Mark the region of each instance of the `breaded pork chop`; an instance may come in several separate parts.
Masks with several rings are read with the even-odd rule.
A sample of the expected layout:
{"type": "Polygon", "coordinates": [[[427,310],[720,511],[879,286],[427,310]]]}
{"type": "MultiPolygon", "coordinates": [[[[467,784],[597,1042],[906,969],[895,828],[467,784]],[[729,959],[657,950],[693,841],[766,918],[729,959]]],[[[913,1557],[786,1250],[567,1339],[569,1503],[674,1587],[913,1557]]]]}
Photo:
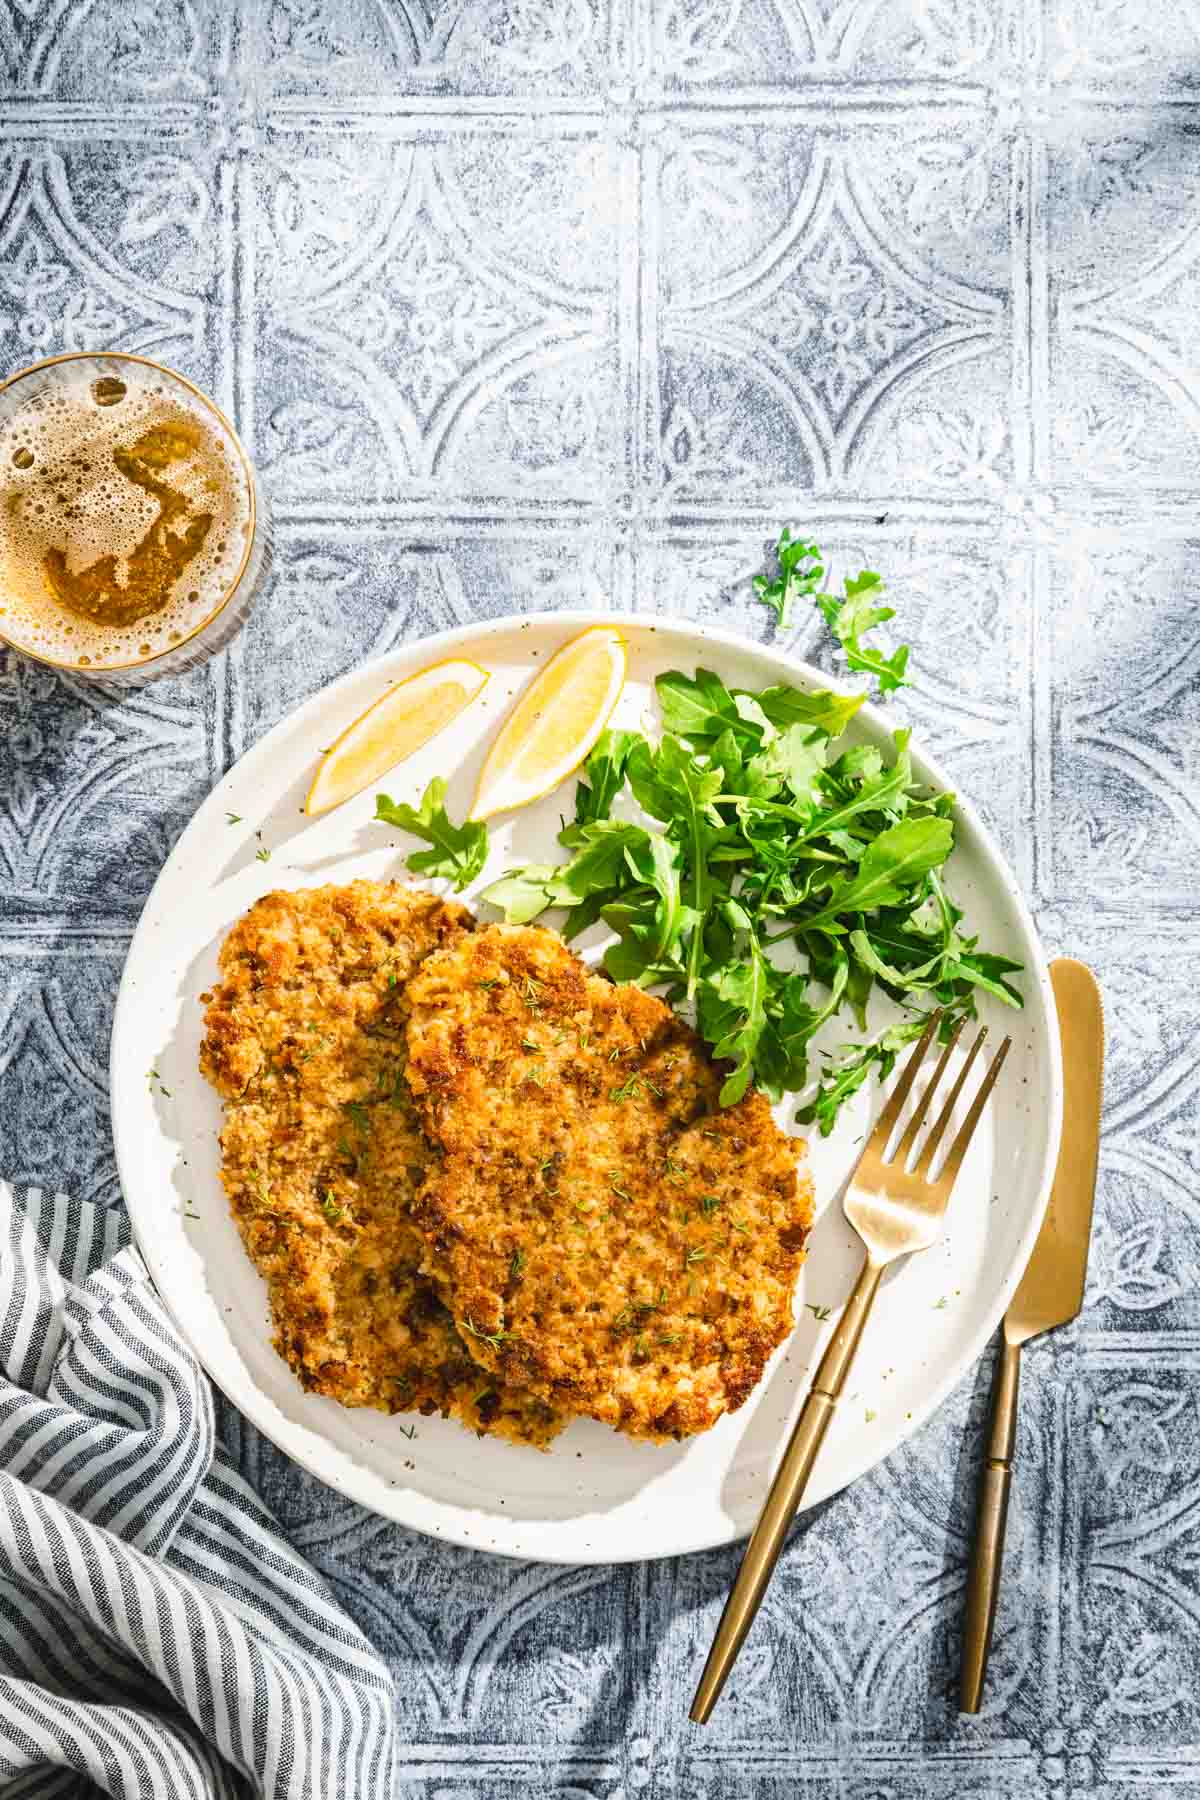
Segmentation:
{"type": "Polygon", "coordinates": [[[556,1407],[596,1418],[632,1435],[664,1440],[700,1431],[743,1403],[793,1322],[793,1294],[812,1214],[811,1183],[796,1170],[799,1145],[778,1131],[765,1098],[756,1092],[726,1111],[718,1107],[720,1077],[699,1037],[658,998],[592,975],[560,939],[542,928],[491,926],[455,939],[418,968],[408,990],[408,1079],[426,1135],[444,1154],[431,1167],[412,1211],[430,1246],[427,1263],[477,1360],[492,1376],[527,1387],[556,1407]]]}
{"type": "Polygon", "coordinates": [[[352,1406],[453,1415],[472,1428],[543,1446],[560,1427],[545,1400],[482,1377],[435,1290],[418,1270],[426,1248],[406,1212],[429,1158],[405,1083],[406,982],[425,956],[461,937],[474,921],[463,907],[402,886],[359,881],[352,885],[266,894],[233,928],[220,951],[221,980],[209,995],[200,1067],[225,1100],[222,1180],[247,1252],[267,1281],[278,1348],[305,1387],[352,1406]]]}

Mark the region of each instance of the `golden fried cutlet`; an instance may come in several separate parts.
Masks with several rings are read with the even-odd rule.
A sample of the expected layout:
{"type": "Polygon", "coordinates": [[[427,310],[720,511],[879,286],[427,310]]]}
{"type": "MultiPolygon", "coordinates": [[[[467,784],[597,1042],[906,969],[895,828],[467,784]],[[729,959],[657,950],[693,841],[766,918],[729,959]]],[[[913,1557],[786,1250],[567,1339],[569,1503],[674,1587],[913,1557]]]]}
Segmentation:
{"type": "Polygon", "coordinates": [[[632,1435],[661,1439],[697,1433],[743,1403],[793,1322],[793,1294],[812,1214],[810,1181],[797,1172],[799,1144],[778,1131],[765,1098],[754,1092],[732,1109],[718,1108],[719,1073],[698,1036],[654,996],[592,975],[559,938],[539,927],[491,926],[457,937],[422,963],[408,984],[408,1078],[426,1135],[444,1154],[431,1164],[412,1211],[430,1246],[427,1264],[479,1364],[493,1376],[540,1394],[557,1409],[591,1416],[632,1435]]]}
{"type": "Polygon", "coordinates": [[[352,1406],[453,1415],[472,1428],[543,1447],[561,1426],[545,1400],[482,1376],[431,1283],[418,1272],[425,1247],[406,1211],[425,1174],[429,1153],[417,1124],[404,1074],[407,980],[426,955],[462,936],[474,921],[463,907],[402,886],[361,881],[345,886],[266,894],[233,928],[220,951],[221,980],[208,996],[201,1068],[225,1101],[222,1180],[247,1252],[267,1281],[278,1349],[307,1388],[352,1406]]]}

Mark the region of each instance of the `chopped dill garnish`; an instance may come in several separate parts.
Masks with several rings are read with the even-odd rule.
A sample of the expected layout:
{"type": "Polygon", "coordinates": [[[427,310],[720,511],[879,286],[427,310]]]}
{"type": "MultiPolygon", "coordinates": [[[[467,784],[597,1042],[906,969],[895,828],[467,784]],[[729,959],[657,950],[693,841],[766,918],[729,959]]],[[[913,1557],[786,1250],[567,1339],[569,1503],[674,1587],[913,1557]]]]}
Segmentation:
{"type": "Polygon", "coordinates": [[[480,1329],[468,1315],[459,1324],[460,1329],[476,1339],[485,1343],[495,1350],[499,1350],[509,1335],[502,1330],[498,1332],[490,1334],[480,1329]]]}
{"type": "Polygon", "coordinates": [[[365,1105],[360,1101],[353,1101],[345,1104],[343,1108],[358,1134],[364,1145],[369,1138],[371,1127],[370,1116],[365,1105]]]}

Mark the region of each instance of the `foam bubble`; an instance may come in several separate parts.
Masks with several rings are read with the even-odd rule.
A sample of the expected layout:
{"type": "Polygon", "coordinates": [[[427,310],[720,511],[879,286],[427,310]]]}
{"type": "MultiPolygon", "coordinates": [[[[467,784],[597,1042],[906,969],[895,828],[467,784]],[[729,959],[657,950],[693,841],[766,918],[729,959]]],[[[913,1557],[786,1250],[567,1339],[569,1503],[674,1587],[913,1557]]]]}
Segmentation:
{"type": "Polygon", "coordinates": [[[8,640],[45,658],[96,671],[149,660],[191,635],[220,605],[233,582],[250,532],[250,494],[241,459],[226,429],[186,388],[149,381],[150,372],[130,363],[120,377],[97,380],[67,364],[53,371],[58,385],[33,394],[5,418],[0,410],[0,607],[8,640]],[[150,614],[121,625],[99,623],[59,601],[48,582],[47,558],[61,558],[68,577],[77,577],[103,557],[115,557],[115,588],[127,588],[137,550],[161,516],[160,500],[122,473],[115,459],[156,427],[182,428],[192,449],[152,473],[186,503],[174,525],[180,531],[200,513],[212,520],[196,552],[179,567],[164,603],[150,614]]]}

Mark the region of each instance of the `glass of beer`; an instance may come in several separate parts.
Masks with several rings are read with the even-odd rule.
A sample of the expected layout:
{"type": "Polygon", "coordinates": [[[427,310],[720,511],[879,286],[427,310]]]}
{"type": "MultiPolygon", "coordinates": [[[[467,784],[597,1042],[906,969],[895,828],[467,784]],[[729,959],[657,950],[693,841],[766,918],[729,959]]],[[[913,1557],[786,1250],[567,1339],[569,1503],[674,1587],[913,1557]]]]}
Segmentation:
{"type": "Polygon", "coordinates": [[[269,523],[248,456],[225,415],[186,378],[148,359],[124,353],[75,353],[33,365],[0,384],[0,640],[44,663],[108,682],[137,684],[158,673],[177,672],[219,649],[241,627],[271,559],[269,523]]]}

